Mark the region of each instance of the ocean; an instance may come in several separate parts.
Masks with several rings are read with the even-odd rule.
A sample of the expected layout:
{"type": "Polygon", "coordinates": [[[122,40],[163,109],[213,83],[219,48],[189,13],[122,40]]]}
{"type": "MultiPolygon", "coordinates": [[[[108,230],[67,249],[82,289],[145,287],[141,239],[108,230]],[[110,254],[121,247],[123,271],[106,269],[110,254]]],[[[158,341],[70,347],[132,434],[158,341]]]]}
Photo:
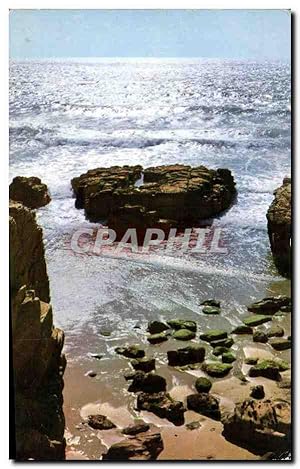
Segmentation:
{"type": "Polygon", "coordinates": [[[200,320],[203,328],[209,328],[211,319],[200,314],[199,303],[209,297],[219,298],[222,303],[222,315],[214,320],[214,327],[232,328],[247,314],[245,305],[268,294],[289,292],[290,283],[278,275],[273,265],[268,239],[266,214],[273,197],[273,192],[291,172],[291,115],[290,64],[281,62],[204,59],[68,59],[50,60],[12,61],[10,65],[10,179],[18,175],[39,177],[49,186],[52,202],[36,212],[44,233],[47,262],[55,324],[65,330],[69,376],[77,366],[80,372],[96,366],[100,377],[118,401],[121,377],[125,367],[114,358],[114,347],[127,342],[146,343],[144,331],[148,320],[178,317],[200,320]],[[102,166],[141,164],[145,167],[174,163],[230,169],[236,181],[238,196],[232,207],[213,221],[213,226],[221,227],[229,254],[208,253],[196,256],[174,255],[132,259],[127,256],[116,258],[74,255],[66,246],[71,234],[80,227],[96,226],[85,220],[83,210],[76,210],[69,180],[91,169],[102,166]],[[88,353],[97,351],[106,357],[98,363],[91,362],[88,353]],[[109,372],[112,366],[116,369],[113,378],[109,372]]]}

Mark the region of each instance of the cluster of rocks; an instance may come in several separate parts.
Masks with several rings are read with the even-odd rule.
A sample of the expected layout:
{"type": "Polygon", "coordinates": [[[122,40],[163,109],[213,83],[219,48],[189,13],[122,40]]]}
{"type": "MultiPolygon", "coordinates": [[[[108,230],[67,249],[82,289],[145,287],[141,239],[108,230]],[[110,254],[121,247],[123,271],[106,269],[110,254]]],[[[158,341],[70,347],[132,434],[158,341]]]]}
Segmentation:
{"type": "Polygon", "coordinates": [[[72,179],[71,183],[76,199],[76,208],[84,208],[87,218],[92,221],[107,221],[110,228],[121,229],[144,227],[152,227],[167,220],[169,224],[196,221],[214,216],[229,207],[236,193],[235,184],[230,171],[225,169],[210,170],[203,166],[195,167],[176,164],[178,165],[161,166],[144,169],[140,166],[129,166],[92,169],[82,175],[72,179]],[[136,183],[140,180],[141,184],[136,183]]]}
{"type": "Polygon", "coordinates": [[[278,188],[274,193],[274,199],[267,212],[268,229],[268,233],[272,252],[275,264],[279,272],[283,275],[290,277],[291,273],[291,239],[292,233],[291,210],[291,178],[285,178],[281,187],[278,188]]]}
{"type": "Polygon", "coordinates": [[[10,282],[11,304],[12,350],[15,399],[15,419],[16,449],[15,460],[49,460],[64,459],[65,455],[64,423],[62,388],[63,390],[63,375],[66,364],[65,356],[61,354],[64,341],[64,332],[53,326],[52,308],[50,302],[49,285],[45,261],[43,241],[41,228],[37,225],[35,215],[32,211],[18,202],[10,201],[9,207],[10,249],[10,282]]]}

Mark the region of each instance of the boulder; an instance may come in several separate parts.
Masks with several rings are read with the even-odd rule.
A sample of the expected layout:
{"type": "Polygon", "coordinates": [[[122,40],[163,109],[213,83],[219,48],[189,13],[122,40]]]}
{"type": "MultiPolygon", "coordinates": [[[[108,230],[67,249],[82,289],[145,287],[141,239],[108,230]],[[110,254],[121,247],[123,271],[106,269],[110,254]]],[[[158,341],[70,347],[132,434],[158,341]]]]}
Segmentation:
{"type": "Polygon", "coordinates": [[[181,329],[174,331],[173,336],[176,340],[188,341],[194,339],[196,335],[195,332],[192,331],[187,329],[181,329]]]}
{"type": "Polygon", "coordinates": [[[153,358],[150,359],[150,358],[143,357],[143,358],[131,361],[131,364],[135,370],[139,370],[144,372],[147,373],[155,369],[155,359],[153,358]]]}
{"type": "Polygon", "coordinates": [[[156,460],[158,456],[162,451],[164,447],[160,432],[154,434],[147,434],[138,436],[134,438],[126,439],[114,444],[108,449],[107,453],[103,455],[102,459],[105,460],[125,461],[128,460],[156,460]]]}
{"type": "Polygon", "coordinates": [[[146,393],[155,393],[166,390],[166,379],[161,376],[156,374],[150,373],[145,373],[139,370],[134,376],[130,385],[128,389],[129,392],[137,392],[142,391],[146,393]]]}
{"type": "Polygon", "coordinates": [[[139,358],[143,358],[145,355],[145,351],[142,349],[137,345],[129,345],[131,346],[121,347],[116,347],[115,352],[116,350],[116,353],[124,356],[128,358],[132,358],[134,359],[139,358]]]}
{"type": "Polygon", "coordinates": [[[232,352],[228,351],[229,352],[224,352],[222,355],[222,362],[225,363],[229,363],[229,364],[235,361],[236,359],[236,357],[232,352]]]}
{"type": "Polygon", "coordinates": [[[182,402],[173,400],[168,393],[162,392],[152,394],[140,392],[137,397],[137,410],[145,410],[153,413],[161,418],[165,418],[171,422],[175,425],[184,425],[184,413],[186,410],[182,402]]]}
{"type": "Polygon", "coordinates": [[[272,319],[270,316],[266,315],[258,315],[254,314],[250,316],[249,316],[243,320],[244,324],[247,326],[254,327],[263,324],[263,323],[271,321],[272,319]]]}
{"type": "Polygon", "coordinates": [[[252,387],[251,388],[250,397],[251,397],[255,399],[263,399],[265,396],[264,388],[263,385],[257,385],[252,387]]]}
{"type": "Polygon", "coordinates": [[[216,362],[213,362],[209,363],[204,363],[202,367],[203,371],[204,371],[210,376],[215,377],[217,378],[226,376],[230,371],[232,369],[232,365],[225,363],[216,362]]]}
{"type": "MultiPolygon", "coordinates": [[[[236,194],[235,184],[230,171],[226,169],[209,170],[203,166],[196,167],[173,165],[148,168],[144,170],[141,166],[115,166],[108,168],[99,168],[91,170],[80,176],[72,179],[71,183],[76,199],[76,208],[84,208],[87,218],[91,221],[100,221],[110,219],[113,223],[123,219],[121,213],[124,207],[139,207],[147,213],[154,213],[154,221],[150,218],[148,226],[153,227],[153,222],[161,219],[168,220],[173,220],[178,223],[185,222],[197,222],[201,219],[205,219],[215,216],[230,206],[236,194]],[[137,186],[136,182],[141,179],[142,173],[144,177],[143,183],[137,186]]],[[[125,222],[130,226],[141,219],[140,215],[134,210],[126,210],[125,222]]]]}
{"type": "Polygon", "coordinates": [[[195,321],[180,319],[176,319],[168,321],[167,320],[167,324],[169,325],[169,327],[176,330],[185,329],[189,330],[193,332],[196,332],[197,328],[197,325],[195,321]]]}
{"type": "Polygon", "coordinates": [[[278,381],[281,379],[279,366],[273,361],[269,360],[263,360],[256,365],[252,366],[249,371],[249,376],[252,377],[256,377],[260,376],[274,380],[278,381]]]}
{"type": "Polygon", "coordinates": [[[229,352],[229,348],[228,348],[224,346],[217,346],[215,347],[214,347],[213,351],[213,355],[218,356],[222,355],[224,353],[229,352]]]}
{"type": "Polygon", "coordinates": [[[210,306],[220,308],[220,301],[218,300],[212,299],[208,299],[204,301],[199,305],[204,306],[210,306]]]}
{"type": "Polygon", "coordinates": [[[266,334],[262,331],[255,331],[253,334],[253,341],[256,342],[264,343],[268,342],[268,338],[267,334],[266,334]]]}
{"type": "Polygon", "coordinates": [[[165,331],[169,329],[169,326],[159,321],[152,321],[148,323],[148,327],[147,330],[150,334],[158,334],[165,331]]]}
{"type": "Polygon", "coordinates": [[[189,395],[187,397],[187,408],[201,414],[206,416],[215,420],[220,420],[221,416],[219,405],[219,401],[214,397],[210,394],[203,392],[205,393],[200,393],[189,395]]]}
{"type": "Polygon", "coordinates": [[[43,206],[47,205],[51,200],[46,184],[43,184],[39,178],[35,177],[21,177],[19,176],[14,178],[9,187],[9,197],[10,199],[21,203],[25,206],[31,209],[36,209],[43,206]]]}
{"type": "Polygon", "coordinates": [[[274,199],[269,208],[267,213],[268,227],[268,233],[272,252],[275,265],[280,273],[285,276],[290,277],[291,273],[291,235],[292,231],[291,216],[291,178],[285,178],[281,187],[278,188],[274,193],[274,199]]]}
{"type": "Polygon", "coordinates": [[[281,326],[277,325],[273,325],[275,326],[271,326],[267,331],[267,336],[268,338],[275,337],[282,337],[284,334],[284,330],[281,326]]]}
{"type": "Polygon", "coordinates": [[[195,387],[198,393],[208,393],[210,390],[212,386],[212,383],[208,378],[204,377],[200,377],[198,378],[197,378],[195,383],[195,387]]]}
{"type": "Polygon", "coordinates": [[[289,402],[279,400],[277,401],[273,400],[257,401],[248,399],[243,402],[236,405],[234,411],[221,419],[224,427],[223,434],[225,438],[234,443],[245,447],[255,454],[263,454],[269,451],[287,450],[291,448],[291,411],[289,402]]]}
{"type": "Polygon", "coordinates": [[[200,335],[200,339],[205,341],[210,342],[217,341],[223,339],[227,339],[227,332],[224,330],[214,329],[216,330],[210,330],[200,335]]]}
{"type": "Polygon", "coordinates": [[[217,315],[221,313],[221,309],[217,307],[211,306],[204,306],[202,310],[203,313],[209,315],[217,315]]]}
{"type": "Polygon", "coordinates": [[[168,361],[168,365],[173,366],[183,366],[196,363],[202,363],[205,357],[205,349],[202,345],[194,344],[184,348],[180,348],[177,350],[168,351],[167,353],[168,361]]]}
{"type": "Polygon", "coordinates": [[[283,307],[290,307],[291,303],[291,298],[283,295],[278,295],[280,296],[267,297],[257,302],[253,303],[247,307],[249,311],[258,314],[262,314],[266,315],[268,314],[273,315],[283,307]]]}
{"type": "Polygon", "coordinates": [[[128,435],[133,436],[137,434],[146,432],[150,429],[150,425],[145,422],[141,421],[124,428],[122,431],[122,433],[128,435]]]}
{"type": "Polygon", "coordinates": [[[89,415],[87,419],[87,421],[88,425],[94,429],[101,430],[109,430],[113,428],[116,428],[116,425],[109,420],[106,416],[102,415],[98,414],[100,415],[89,415]]]}
{"type": "Polygon", "coordinates": [[[151,344],[156,344],[161,343],[168,340],[168,336],[163,332],[155,334],[152,334],[147,337],[147,341],[151,344]]]}
{"type": "Polygon", "coordinates": [[[252,328],[249,326],[243,325],[239,325],[241,326],[237,326],[234,330],[233,328],[232,334],[244,335],[251,335],[253,332],[252,328]]]}
{"type": "Polygon", "coordinates": [[[269,340],[269,344],[276,350],[279,351],[286,350],[291,348],[291,341],[287,339],[283,338],[273,338],[269,340]]]}

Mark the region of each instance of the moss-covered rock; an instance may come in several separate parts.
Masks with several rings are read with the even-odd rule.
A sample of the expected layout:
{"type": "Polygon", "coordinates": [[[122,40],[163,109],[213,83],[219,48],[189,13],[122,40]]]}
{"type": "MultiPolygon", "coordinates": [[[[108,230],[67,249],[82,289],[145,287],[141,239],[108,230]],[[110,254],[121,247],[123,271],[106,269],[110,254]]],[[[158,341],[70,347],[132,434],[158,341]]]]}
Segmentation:
{"type": "Polygon", "coordinates": [[[253,340],[254,342],[265,343],[268,341],[268,336],[262,331],[255,331],[253,335],[253,340]]]}
{"type": "Polygon", "coordinates": [[[279,366],[274,362],[267,360],[263,360],[256,365],[250,368],[249,372],[249,376],[252,377],[256,377],[260,376],[277,381],[281,380],[279,366]]]}
{"type": "Polygon", "coordinates": [[[243,320],[244,324],[247,326],[254,327],[260,325],[264,323],[272,320],[272,317],[271,317],[267,315],[256,315],[252,314],[254,315],[249,316],[243,320]]]}
{"type": "Polygon", "coordinates": [[[222,339],[210,342],[210,345],[215,348],[218,347],[222,347],[231,348],[234,343],[234,340],[230,337],[229,337],[225,339],[222,339]]]}
{"type": "Polygon", "coordinates": [[[216,346],[213,350],[213,355],[218,356],[219,356],[226,352],[229,352],[229,348],[222,346],[216,346]]]}
{"type": "Polygon", "coordinates": [[[217,315],[221,313],[221,309],[217,307],[211,306],[204,306],[202,310],[203,313],[209,315],[217,315]]]}
{"type": "Polygon", "coordinates": [[[212,299],[208,299],[206,300],[201,303],[201,306],[209,306],[213,307],[220,308],[220,301],[218,300],[212,299]]]}
{"type": "Polygon", "coordinates": [[[187,329],[191,331],[196,332],[197,328],[197,325],[195,321],[180,319],[176,319],[168,321],[167,320],[167,324],[168,324],[170,328],[177,330],[183,329],[187,329]]]}
{"type": "Polygon", "coordinates": [[[197,378],[195,383],[195,387],[198,393],[208,393],[210,390],[212,386],[212,383],[208,378],[204,377],[200,377],[198,378],[197,378]]]}
{"type": "Polygon", "coordinates": [[[212,329],[200,335],[200,339],[204,341],[211,342],[223,339],[226,339],[228,335],[226,331],[225,330],[217,329],[214,330],[212,329]]]}
{"type": "Polygon", "coordinates": [[[225,363],[229,363],[229,364],[235,361],[236,359],[236,357],[232,352],[228,351],[229,352],[224,352],[222,355],[222,362],[225,363]]]}
{"type": "Polygon", "coordinates": [[[232,365],[225,363],[215,362],[213,363],[204,363],[202,366],[203,371],[205,371],[209,376],[216,377],[223,377],[227,375],[230,371],[232,369],[232,365]]]}
{"type": "Polygon", "coordinates": [[[249,326],[244,325],[240,325],[233,329],[232,334],[247,335],[251,335],[253,332],[252,328],[249,326]]]}
{"type": "Polygon", "coordinates": [[[158,334],[165,331],[169,329],[169,326],[159,321],[152,321],[148,323],[148,326],[147,331],[151,334],[158,334]]]}
{"type": "Polygon", "coordinates": [[[270,339],[269,343],[275,350],[279,351],[286,350],[291,348],[291,341],[287,339],[283,338],[274,338],[270,339]]]}
{"type": "Polygon", "coordinates": [[[258,361],[258,358],[254,357],[249,357],[244,359],[245,363],[245,364],[250,365],[256,365],[258,361]]]}
{"type": "Polygon", "coordinates": [[[177,340],[187,341],[190,340],[194,339],[196,335],[195,332],[192,331],[187,329],[178,329],[180,330],[176,330],[173,334],[173,337],[177,340]]]}
{"type": "Polygon", "coordinates": [[[141,358],[145,356],[145,351],[142,349],[137,345],[129,345],[131,346],[123,347],[118,347],[115,349],[116,353],[124,356],[128,358],[141,358]]]}
{"type": "Polygon", "coordinates": [[[282,337],[284,334],[284,330],[281,326],[277,325],[272,325],[267,331],[267,335],[269,338],[274,337],[282,337]]]}
{"type": "Polygon", "coordinates": [[[194,344],[184,348],[180,348],[177,350],[172,350],[167,352],[168,360],[168,365],[173,366],[183,366],[196,363],[202,363],[205,357],[205,348],[198,344],[194,344]]]}
{"type": "Polygon", "coordinates": [[[147,341],[151,344],[157,344],[168,340],[168,336],[163,332],[155,334],[152,334],[147,337],[147,341]]]}

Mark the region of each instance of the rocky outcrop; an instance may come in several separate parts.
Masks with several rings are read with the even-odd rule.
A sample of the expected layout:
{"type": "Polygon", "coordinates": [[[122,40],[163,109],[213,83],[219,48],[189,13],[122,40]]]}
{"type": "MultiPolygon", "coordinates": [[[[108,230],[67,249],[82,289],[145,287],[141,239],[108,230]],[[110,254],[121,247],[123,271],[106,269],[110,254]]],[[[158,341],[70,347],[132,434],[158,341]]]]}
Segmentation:
{"type": "Polygon", "coordinates": [[[291,411],[290,404],[285,401],[277,400],[256,401],[249,399],[236,405],[233,413],[227,415],[222,418],[222,422],[224,427],[223,435],[230,441],[243,445],[255,453],[263,454],[269,451],[280,451],[289,450],[291,446],[290,436],[291,428],[291,411]]]}
{"type": "Polygon", "coordinates": [[[9,188],[9,196],[11,200],[17,201],[29,208],[34,209],[47,205],[51,200],[46,184],[43,184],[39,178],[35,177],[21,177],[19,176],[14,178],[9,188]]]}
{"type": "Polygon", "coordinates": [[[230,206],[236,193],[235,184],[231,172],[225,169],[210,170],[203,166],[193,168],[185,165],[171,165],[144,169],[140,166],[129,166],[93,169],[78,177],[72,179],[71,183],[76,199],[76,207],[85,209],[86,217],[92,221],[101,221],[106,220],[111,228],[146,227],[153,227],[167,220],[172,224],[195,221],[215,216],[230,206]],[[141,185],[136,183],[143,178],[141,185]]]}
{"type": "Polygon", "coordinates": [[[34,459],[39,460],[51,460],[64,459],[65,451],[63,401],[62,393],[63,385],[63,375],[66,364],[65,356],[61,354],[64,341],[63,331],[54,327],[53,323],[52,308],[49,302],[49,285],[45,263],[42,233],[36,222],[35,215],[31,210],[16,202],[10,202],[10,277],[11,311],[12,349],[15,407],[16,449],[15,459],[20,460],[34,459]]]}
{"type": "Polygon", "coordinates": [[[268,231],[271,248],[275,264],[278,270],[282,275],[290,277],[291,273],[291,192],[291,178],[285,178],[281,187],[278,188],[274,193],[275,198],[269,208],[267,213],[268,227],[268,231]]]}

